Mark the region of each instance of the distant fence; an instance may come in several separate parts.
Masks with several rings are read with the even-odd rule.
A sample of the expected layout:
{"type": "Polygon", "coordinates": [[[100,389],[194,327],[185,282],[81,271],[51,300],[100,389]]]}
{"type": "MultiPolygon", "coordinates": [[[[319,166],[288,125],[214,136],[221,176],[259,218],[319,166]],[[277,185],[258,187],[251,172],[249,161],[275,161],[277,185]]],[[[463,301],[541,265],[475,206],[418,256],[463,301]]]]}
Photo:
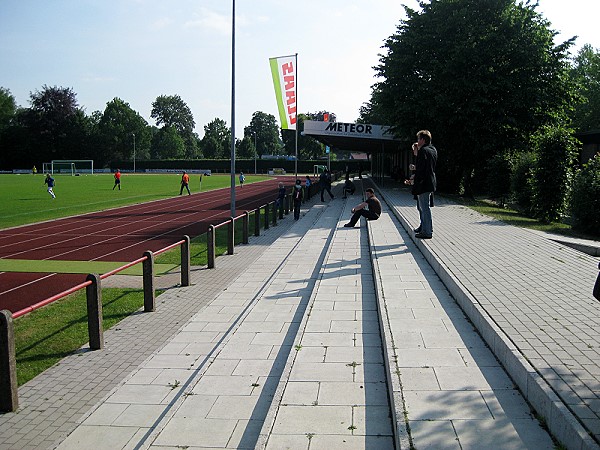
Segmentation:
{"type": "MultiPolygon", "coordinates": [[[[16,356],[13,320],[65,297],[82,289],[86,288],[88,328],[90,350],[96,350],[104,348],[101,281],[137,264],[143,263],[143,278],[144,312],[155,312],[154,257],[177,247],[181,247],[181,286],[190,286],[190,238],[185,235],[183,239],[155,252],[147,251],[138,259],[104,274],[88,274],[86,281],[51,297],[14,313],[7,310],[0,311],[0,412],[15,412],[18,408],[18,386],[16,372],[16,356]]],[[[271,225],[277,225],[277,219],[283,219],[292,209],[292,192],[286,194],[284,201],[277,207],[275,201],[271,202],[215,225],[210,225],[207,234],[207,265],[209,269],[216,268],[216,230],[227,226],[227,254],[234,254],[236,221],[242,220],[242,244],[249,243],[250,225],[250,215],[254,213],[254,236],[260,236],[261,222],[266,230],[271,225]]],[[[319,183],[313,183],[305,190],[304,201],[308,200],[320,190],[319,183]]],[[[337,180],[342,173],[334,173],[332,179],[337,180]]]]}

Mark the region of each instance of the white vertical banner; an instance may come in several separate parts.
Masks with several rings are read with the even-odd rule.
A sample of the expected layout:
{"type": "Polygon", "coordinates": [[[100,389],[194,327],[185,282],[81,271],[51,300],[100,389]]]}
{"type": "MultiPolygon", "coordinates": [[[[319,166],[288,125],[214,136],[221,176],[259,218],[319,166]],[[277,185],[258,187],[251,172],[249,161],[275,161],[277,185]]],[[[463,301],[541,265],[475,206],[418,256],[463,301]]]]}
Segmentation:
{"type": "Polygon", "coordinates": [[[297,58],[295,54],[289,56],[270,58],[269,60],[271,69],[282,129],[296,130],[297,114],[297,106],[296,91],[297,75],[296,68],[297,58]]]}

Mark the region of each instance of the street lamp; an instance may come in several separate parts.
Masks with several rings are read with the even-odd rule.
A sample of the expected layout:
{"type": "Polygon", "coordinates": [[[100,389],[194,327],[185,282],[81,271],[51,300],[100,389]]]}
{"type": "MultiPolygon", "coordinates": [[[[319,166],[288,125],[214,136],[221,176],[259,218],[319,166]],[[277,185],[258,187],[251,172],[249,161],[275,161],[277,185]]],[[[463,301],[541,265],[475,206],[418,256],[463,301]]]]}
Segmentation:
{"type": "Polygon", "coordinates": [[[255,131],[253,132],[254,136],[254,145],[255,143],[254,150],[254,165],[255,171],[254,169],[255,176],[257,173],[257,135],[255,131]]]}
{"type": "Polygon", "coordinates": [[[136,169],[135,165],[136,163],[136,156],[135,158],[136,150],[135,137],[135,133],[132,133],[133,137],[133,173],[135,173],[136,169]]]}

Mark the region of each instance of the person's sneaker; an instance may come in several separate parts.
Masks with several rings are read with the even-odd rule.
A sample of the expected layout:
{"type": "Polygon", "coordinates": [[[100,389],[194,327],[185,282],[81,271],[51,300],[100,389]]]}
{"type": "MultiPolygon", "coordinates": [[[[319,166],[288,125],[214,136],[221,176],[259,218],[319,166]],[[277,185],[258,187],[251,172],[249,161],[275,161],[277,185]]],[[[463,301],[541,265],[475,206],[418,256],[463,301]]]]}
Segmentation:
{"type": "Polygon", "coordinates": [[[431,239],[432,237],[432,235],[427,235],[423,233],[416,233],[415,236],[416,238],[423,239],[431,239]]]}
{"type": "Polygon", "coordinates": [[[419,228],[415,228],[414,231],[413,229],[414,233],[420,233],[421,231],[421,227],[417,227],[419,228]]]}
{"type": "Polygon", "coordinates": [[[349,223],[347,223],[343,226],[346,227],[353,227],[355,226],[349,223]]]}

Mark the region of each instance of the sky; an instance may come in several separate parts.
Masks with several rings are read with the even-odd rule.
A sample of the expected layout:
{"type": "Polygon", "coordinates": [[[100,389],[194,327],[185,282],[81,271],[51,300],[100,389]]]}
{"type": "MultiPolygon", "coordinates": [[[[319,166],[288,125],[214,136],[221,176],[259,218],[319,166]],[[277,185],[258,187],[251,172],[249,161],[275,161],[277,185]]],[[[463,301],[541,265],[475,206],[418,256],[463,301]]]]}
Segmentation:
{"type": "MultiPolygon", "coordinates": [[[[190,108],[195,118],[197,132],[202,138],[205,125],[217,117],[231,125],[232,1],[220,0],[0,0],[0,86],[9,89],[20,106],[29,107],[30,93],[41,90],[44,85],[71,88],[87,114],[104,110],[106,103],[117,97],[125,101],[153,126],[155,122],[150,116],[152,102],[160,95],[179,95],[190,108]]],[[[405,18],[403,4],[418,10],[417,0],[342,0],[287,2],[279,0],[236,0],[235,61],[235,135],[240,138],[256,110],[272,114],[279,120],[273,85],[268,61],[270,57],[298,54],[297,78],[298,111],[304,113],[325,110],[335,113],[339,122],[353,122],[358,118],[360,106],[370,99],[371,87],[375,82],[373,66],[377,65],[385,39],[394,34],[401,19],[405,18]]],[[[600,12],[600,2],[596,0],[539,0],[537,11],[550,21],[559,42],[578,35],[574,52],[587,43],[600,50],[600,34],[595,23],[600,12]]]]}

